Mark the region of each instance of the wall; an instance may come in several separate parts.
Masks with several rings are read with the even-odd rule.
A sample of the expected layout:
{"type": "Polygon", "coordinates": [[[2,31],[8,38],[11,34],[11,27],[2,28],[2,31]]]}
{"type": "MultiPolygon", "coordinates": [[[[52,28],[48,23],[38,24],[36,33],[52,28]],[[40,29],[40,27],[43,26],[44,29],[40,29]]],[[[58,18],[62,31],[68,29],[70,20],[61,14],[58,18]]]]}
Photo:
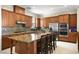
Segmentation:
{"type": "Polygon", "coordinates": [[[45,15],[42,16],[45,17],[56,16],[64,14],[76,14],[78,12],[75,10],[71,10],[73,11],[61,11],[56,13],[45,15]]]}
{"type": "MultiPolygon", "coordinates": [[[[1,50],[1,12],[0,14],[0,52],[1,50]]],[[[1,11],[1,5],[0,7],[0,13],[1,11]]]]}
{"type": "Polygon", "coordinates": [[[13,6],[11,5],[2,5],[2,8],[8,10],[13,11],[13,6]]]}
{"type": "Polygon", "coordinates": [[[79,33],[79,9],[78,7],[77,14],[77,30],[79,33]]]}

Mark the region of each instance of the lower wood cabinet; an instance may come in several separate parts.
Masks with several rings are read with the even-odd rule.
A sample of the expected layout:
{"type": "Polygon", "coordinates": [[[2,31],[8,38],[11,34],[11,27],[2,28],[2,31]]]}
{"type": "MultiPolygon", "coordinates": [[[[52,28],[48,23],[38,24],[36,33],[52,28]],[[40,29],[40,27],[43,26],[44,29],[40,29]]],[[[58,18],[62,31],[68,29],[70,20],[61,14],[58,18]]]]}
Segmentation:
{"type": "Polygon", "coordinates": [[[63,41],[67,42],[76,43],[77,39],[77,33],[75,32],[69,32],[67,37],[65,36],[59,36],[59,41],[63,41]]]}
{"type": "Polygon", "coordinates": [[[68,41],[71,42],[76,43],[77,39],[77,33],[75,32],[70,32],[68,35],[68,41]]]}
{"type": "MultiPolygon", "coordinates": [[[[11,40],[9,39],[7,35],[3,35],[2,38],[2,50],[9,48],[10,48],[11,44],[11,40]]],[[[16,41],[13,41],[13,45],[15,45],[16,41]]]]}
{"type": "Polygon", "coordinates": [[[78,53],[79,51],[79,32],[78,34],[78,53]]]}
{"type": "Polygon", "coordinates": [[[36,41],[30,42],[29,43],[23,42],[18,42],[20,41],[16,42],[15,48],[15,52],[19,54],[37,54],[37,45],[36,41]]]}
{"type": "Polygon", "coordinates": [[[66,41],[67,42],[68,41],[68,37],[63,36],[59,36],[58,39],[60,41],[66,41]]]}

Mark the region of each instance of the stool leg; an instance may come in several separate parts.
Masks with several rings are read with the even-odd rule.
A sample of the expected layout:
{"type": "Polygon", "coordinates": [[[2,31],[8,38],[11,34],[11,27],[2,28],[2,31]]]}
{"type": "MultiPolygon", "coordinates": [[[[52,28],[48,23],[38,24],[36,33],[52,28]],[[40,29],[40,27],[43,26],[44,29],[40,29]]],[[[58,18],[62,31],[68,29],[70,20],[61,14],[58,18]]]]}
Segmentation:
{"type": "Polygon", "coordinates": [[[12,54],[13,48],[13,41],[14,40],[10,39],[11,40],[11,44],[10,47],[11,45],[10,50],[10,54],[12,54]]]}

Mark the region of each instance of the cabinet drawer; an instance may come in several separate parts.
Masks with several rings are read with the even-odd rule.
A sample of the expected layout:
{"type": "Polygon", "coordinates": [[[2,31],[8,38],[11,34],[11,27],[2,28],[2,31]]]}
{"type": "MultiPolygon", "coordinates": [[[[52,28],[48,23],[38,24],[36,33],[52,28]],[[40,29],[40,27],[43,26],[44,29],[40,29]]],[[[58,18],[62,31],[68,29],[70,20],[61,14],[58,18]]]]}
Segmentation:
{"type": "Polygon", "coordinates": [[[59,37],[59,40],[62,41],[67,41],[68,37],[66,37],[62,36],[64,37],[59,37]]]}

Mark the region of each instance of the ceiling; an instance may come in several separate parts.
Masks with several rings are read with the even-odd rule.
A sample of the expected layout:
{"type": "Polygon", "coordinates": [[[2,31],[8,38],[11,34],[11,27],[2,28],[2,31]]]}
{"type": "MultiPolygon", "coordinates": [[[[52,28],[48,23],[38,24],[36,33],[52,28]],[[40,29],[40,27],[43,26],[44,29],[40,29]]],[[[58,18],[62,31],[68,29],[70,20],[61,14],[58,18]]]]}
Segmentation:
{"type": "Polygon", "coordinates": [[[58,13],[63,12],[69,12],[73,11],[74,12],[75,11],[76,12],[79,7],[79,5],[19,5],[22,7],[27,8],[25,9],[33,13],[45,16],[45,15],[49,15],[58,13]]]}

